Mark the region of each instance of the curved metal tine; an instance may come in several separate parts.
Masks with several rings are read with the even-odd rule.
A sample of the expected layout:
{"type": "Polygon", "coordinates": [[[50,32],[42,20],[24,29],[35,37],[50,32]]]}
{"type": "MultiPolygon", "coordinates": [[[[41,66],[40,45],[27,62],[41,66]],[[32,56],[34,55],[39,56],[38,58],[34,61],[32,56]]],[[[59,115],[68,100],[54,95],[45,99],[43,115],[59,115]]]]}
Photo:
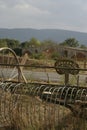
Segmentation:
{"type": "Polygon", "coordinates": [[[57,87],[57,92],[55,98],[55,103],[54,101],[55,105],[57,103],[58,95],[58,94],[63,87],[59,87],[58,89],[57,87]]]}
{"type": "Polygon", "coordinates": [[[32,92],[34,91],[36,87],[34,86],[30,86],[32,87],[28,89],[31,89],[29,90],[29,94],[34,94],[32,92]]]}
{"type": "Polygon", "coordinates": [[[2,83],[2,87],[3,91],[5,91],[7,86],[7,83],[2,83]]]}
{"type": "Polygon", "coordinates": [[[33,91],[33,96],[37,96],[37,94],[39,90],[40,86],[38,84],[38,87],[37,85],[33,91]]]}
{"type": "Polygon", "coordinates": [[[37,86],[36,90],[34,91],[34,95],[39,96],[40,96],[42,92],[40,91],[42,87],[45,87],[45,85],[39,85],[41,86],[37,86]]]}
{"type": "Polygon", "coordinates": [[[41,96],[41,100],[42,98],[43,100],[44,92],[50,88],[49,86],[46,86],[43,91],[41,96]]]}
{"type": "Polygon", "coordinates": [[[85,101],[87,101],[87,88],[86,90],[85,101]]]}
{"type": "MultiPolygon", "coordinates": [[[[46,102],[47,100],[48,102],[49,95],[51,99],[52,91],[53,87],[51,87],[47,93],[48,93],[47,96],[46,102]]],[[[49,99],[49,101],[50,101],[50,100],[49,99]]]]}
{"type": "MultiPolygon", "coordinates": [[[[16,108],[16,106],[17,106],[18,102],[20,102],[21,106],[22,107],[22,102],[20,102],[20,98],[22,94],[22,92],[21,93],[19,92],[17,93],[18,89],[22,88],[22,86],[21,85],[23,85],[23,83],[19,83],[15,85],[14,90],[12,91],[13,93],[11,97],[13,99],[11,100],[11,104],[13,104],[11,105],[12,107],[11,109],[13,110],[14,109],[16,108]]],[[[20,89],[19,91],[21,91],[20,89]]],[[[22,109],[22,108],[21,108],[22,109]]]]}
{"type": "Polygon", "coordinates": [[[36,87],[35,84],[28,83],[28,85],[27,83],[28,87],[27,85],[30,95],[32,91],[32,89],[36,87]]]}
{"type": "Polygon", "coordinates": [[[48,113],[49,119],[49,125],[52,121],[54,123],[53,126],[54,128],[55,120],[55,108],[54,99],[52,99],[54,89],[56,88],[52,86],[51,87],[48,92],[47,96],[46,101],[49,101],[49,103],[54,103],[52,104],[53,105],[49,104],[48,109],[49,115],[48,113]],[[51,111],[54,116],[52,118],[51,111]]]}
{"type": "Polygon", "coordinates": [[[29,83],[26,84],[26,85],[28,92],[29,94],[31,90],[33,86],[33,85],[29,83]]]}
{"type": "MultiPolygon", "coordinates": [[[[15,89],[13,89],[15,93],[19,88],[19,87],[22,88],[21,85],[23,85],[23,83],[17,83],[14,88],[15,89]]],[[[21,93],[20,92],[20,94],[21,94],[21,93]]]]}
{"type": "Polygon", "coordinates": [[[69,93],[69,89],[70,90],[73,88],[69,87],[68,88],[66,91],[64,102],[64,106],[65,106],[67,101],[67,97],[69,93]]]}
{"type": "Polygon", "coordinates": [[[86,89],[82,89],[81,96],[80,95],[80,100],[85,100],[83,99],[84,97],[85,96],[86,96],[86,89]],[[85,95],[84,95],[84,94],[85,94],[85,95]]]}
{"type": "Polygon", "coordinates": [[[1,82],[0,87],[3,91],[8,90],[5,88],[9,86],[8,85],[12,84],[7,82],[5,83],[1,82]]]}
{"type": "Polygon", "coordinates": [[[46,91],[46,90],[42,93],[46,95],[46,101],[52,102],[50,101],[52,101],[51,98],[52,94],[52,90],[54,90],[54,88],[55,87],[49,86],[49,90],[46,91]]]}
{"type": "MultiPolygon", "coordinates": [[[[66,90],[66,86],[63,86],[65,87],[61,87],[63,88],[59,90],[61,90],[59,98],[59,105],[61,105],[62,95],[65,90],[66,90]]],[[[63,100],[64,100],[64,99],[63,98],[63,100]]]]}
{"type": "MultiPolygon", "coordinates": [[[[42,103],[41,105],[42,100],[41,100],[37,98],[39,102],[38,103],[38,109],[37,107],[37,103],[34,99],[34,107],[35,111],[33,112],[37,113],[37,110],[39,115],[38,117],[38,121],[42,123],[41,121],[42,111],[42,103]]],[[[43,85],[41,85],[38,87],[37,88],[35,92],[35,93],[38,98],[38,95],[40,99],[41,94],[42,96],[43,89],[47,86],[43,85]]],[[[45,105],[44,108],[45,106],[44,111],[46,107],[46,103],[45,105]]],[[[35,121],[37,124],[37,119],[35,121]]],[[[42,118],[43,118],[43,117],[42,116],[42,118]]]]}
{"type": "Polygon", "coordinates": [[[62,89],[60,93],[60,97],[58,98],[62,99],[62,95],[64,91],[65,89],[66,91],[66,86],[62,87],[62,89]]]}
{"type": "Polygon", "coordinates": [[[37,92],[39,88],[39,87],[40,86],[36,87],[35,88],[33,91],[33,96],[37,96],[37,92]]]}
{"type": "Polygon", "coordinates": [[[11,93],[13,93],[16,85],[16,83],[13,83],[9,86],[8,91],[9,91],[10,89],[11,93]]]}
{"type": "MultiPolygon", "coordinates": [[[[18,83],[13,83],[9,86],[8,91],[9,93],[10,91],[11,97],[11,98],[15,95],[13,94],[17,94],[15,92],[16,87],[22,83],[16,84],[18,83]]],[[[13,101],[11,99],[9,100],[13,101]]]]}
{"type": "Polygon", "coordinates": [[[40,85],[38,88],[38,90],[36,94],[38,96],[40,96],[41,95],[43,90],[42,89],[42,88],[47,86],[43,85],[40,85]]]}
{"type": "Polygon", "coordinates": [[[3,87],[4,83],[2,81],[0,84],[1,89],[5,90],[4,89],[3,87]]]}
{"type": "Polygon", "coordinates": [[[10,88],[12,87],[16,84],[14,83],[10,83],[12,84],[9,84],[7,91],[11,92],[12,89],[10,88]]]}
{"type": "Polygon", "coordinates": [[[26,84],[24,85],[26,85],[27,93],[26,92],[27,96],[32,95],[32,91],[35,87],[34,84],[28,83],[26,84]]]}
{"type": "Polygon", "coordinates": [[[26,83],[22,83],[23,90],[23,94],[27,95],[28,89],[26,83]]]}
{"type": "Polygon", "coordinates": [[[58,106],[59,102],[58,104],[58,94],[60,90],[62,87],[58,87],[54,88],[54,89],[51,96],[50,101],[50,103],[52,99],[54,94],[55,94],[54,99],[53,98],[54,102],[53,100],[54,106],[53,107],[56,112],[56,114],[54,111],[54,119],[55,117],[54,122],[54,126],[56,123],[56,121],[59,122],[59,113],[60,109],[58,108],[61,106],[58,106]],[[56,105],[57,103],[57,106],[54,105],[56,105]]]}
{"type": "Polygon", "coordinates": [[[27,83],[26,86],[28,89],[28,94],[29,98],[27,106],[28,108],[27,109],[28,113],[27,111],[28,119],[28,121],[31,127],[34,128],[34,123],[33,123],[36,119],[33,120],[33,116],[35,116],[36,108],[36,102],[35,98],[31,97],[31,95],[32,97],[34,93],[32,92],[36,89],[34,88],[38,88],[34,85],[36,84],[27,83]],[[33,114],[33,112],[34,112],[34,113],[33,114]]]}
{"type": "Polygon", "coordinates": [[[49,94],[51,97],[52,92],[51,94],[51,91],[53,87],[50,87],[49,85],[49,89],[48,91],[48,86],[46,90],[45,88],[42,94],[43,96],[46,95],[46,97],[45,101],[47,102],[49,98],[49,94]]]}
{"type": "Polygon", "coordinates": [[[15,92],[14,90],[15,94],[17,91],[17,94],[19,94],[22,95],[20,94],[25,95],[26,94],[25,87],[26,89],[26,84],[24,83],[17,83],[15,87],[15,92]]]}
{"type": "Polygon", "coordinates": [[[71,93],[70,98],[70,102],[74,101],[73,100],[73,98],[74,90],[76,90],[78,89],[74,87],[74,88],[73,87],[71,93]]]}
{"type": "MultiPolygon", "coordinates": [[[[53,99],[53,95],[55,97],[54,99],[53,103],[54,102],[55,105],[56,92],[58,89],[58,87],[55,88],[55,86],[51,94],[50,101],[51,103],[53,99]],[[55,96],[54,95],[55,93],[55,96]]],[[[57,94],[57,96],[58,96],[58,95],[57,94]]]]}
{"type": "Polygon", "coordinates": [[[8,83],[10,82],[6,82],[5,92],[6,90],[7,92],[9,87],[12,83],[13,82],[8,83]]]}
{"type": "Polygon", "coordinates": [[[59,115],[60,109],[59,102],[58,97],[59,99],[59,93],[62,88],[63,87],[58,87],[60,88],[56,88],[55,87],[54,92],[56,91],[55,100],[54,99],[54,104],[58,104],[57,113],[56,112],[57,116],[57,121],[59,125],[59,115]]]}
{"type": "Polygon", "coordinates": [[[80,89],[78,90],[77,90],[76,94],[75,101],[78,100],[79,100],[78,97],[79,95],[80,97],[81,93],[81,89],[80,89]],[[79,94],[80,92],[80,95],[79,94]]]}

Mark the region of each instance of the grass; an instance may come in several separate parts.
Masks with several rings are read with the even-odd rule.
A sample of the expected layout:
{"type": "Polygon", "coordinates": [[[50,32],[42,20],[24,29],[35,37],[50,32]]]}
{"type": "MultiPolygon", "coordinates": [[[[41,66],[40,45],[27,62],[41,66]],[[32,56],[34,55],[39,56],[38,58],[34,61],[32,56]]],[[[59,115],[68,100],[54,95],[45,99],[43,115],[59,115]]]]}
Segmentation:
{"type": "MultiPolygon", "coordinates": [[[[87,128],[87,120],[86,120],[83,118],[79,118],[77,114],[77,117],[76,115],[74,116],[71,111],[63,106],[58,105],[50,103],[44,102],[46,101],[38,100],[38,97],[34,96],[35,95],[29,96],[25,95],[21,95],[18,97],[18,96],[14,94],[15,95],[10,95],[10,93],[4,93],[5,98],[3,100],[3,104],[4,102],[6,107],[6,105],[8,106],[8,110],[7,108],[4,108],[6,115],[6,110],[10,120],[10,127],[9,127],[5,130],[86,130],[87,128]],[[14,101],[17,97],[18,98],[16,103],[18,103],[14,105],[16,106],[14,107],[13,108],[14,101]],[[10,105],[10,109],[9,111],[9,107],[8,105],[10,105]]],[[[4,117],[5,119],[5,114],[4,117]]]]}

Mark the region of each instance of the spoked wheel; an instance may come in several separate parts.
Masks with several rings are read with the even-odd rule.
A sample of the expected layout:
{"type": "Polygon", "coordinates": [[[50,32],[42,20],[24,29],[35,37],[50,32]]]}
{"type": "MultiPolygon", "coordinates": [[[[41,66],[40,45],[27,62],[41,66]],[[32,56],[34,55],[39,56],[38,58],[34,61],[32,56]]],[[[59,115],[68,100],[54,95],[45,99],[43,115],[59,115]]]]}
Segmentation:
{"type": "Polygon", "coordinates": [[[19,82],[23,81],[26,82],[26,80],[19,65],[19,62],[17,57],[15,53],[12,49],[5,47],[4,48],[0,48],[0,81],[3,82],[11,81],[12,82],[19,82]]]}

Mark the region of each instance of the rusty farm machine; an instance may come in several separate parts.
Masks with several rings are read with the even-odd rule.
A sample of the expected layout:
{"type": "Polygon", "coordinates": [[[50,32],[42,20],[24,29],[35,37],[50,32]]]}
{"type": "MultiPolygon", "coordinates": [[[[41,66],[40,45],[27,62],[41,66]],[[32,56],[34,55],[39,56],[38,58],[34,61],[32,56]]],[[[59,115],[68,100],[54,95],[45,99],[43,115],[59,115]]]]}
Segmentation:
{"type": "MultiPolygon", "coordinates": [[[[23,67],[26,67],[25,60],[26,62],[26,56],[21,62],[18,58],[13,50],[9,48],[0,48],[0,129],[19,130],[87,130],[87,90],[86,86],[80,86],[78,82],[78,80],[76,85],[70,85],[70,75],[74,76],[79,74],[79,71],[82,71],[79,66],[75,61],[68,59],[59,59],[55,62],[54,66],[53,66],[49,68],[54,68],[59,75],[64,75],[64,84],[57,84],[28,82],[25,75],[23,73],[23,67]]],[[[41,66],[33,66],[34,68],[36,67],[41,68],[41,66]]],[[[48,67],[46,66],[42,66],[42,68],[48,67]]]]}

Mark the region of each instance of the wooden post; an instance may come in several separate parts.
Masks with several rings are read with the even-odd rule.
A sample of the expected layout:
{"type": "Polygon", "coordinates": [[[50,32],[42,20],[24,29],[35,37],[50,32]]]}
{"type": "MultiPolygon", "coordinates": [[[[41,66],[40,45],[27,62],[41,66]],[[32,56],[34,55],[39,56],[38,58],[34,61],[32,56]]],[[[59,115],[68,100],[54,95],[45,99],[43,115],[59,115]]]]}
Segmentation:
{"type": "Polygon", "coordinates": [[[68,85],[69,83],[69,74],[67,73],[65,73],[65,85],[68,85]]]}

